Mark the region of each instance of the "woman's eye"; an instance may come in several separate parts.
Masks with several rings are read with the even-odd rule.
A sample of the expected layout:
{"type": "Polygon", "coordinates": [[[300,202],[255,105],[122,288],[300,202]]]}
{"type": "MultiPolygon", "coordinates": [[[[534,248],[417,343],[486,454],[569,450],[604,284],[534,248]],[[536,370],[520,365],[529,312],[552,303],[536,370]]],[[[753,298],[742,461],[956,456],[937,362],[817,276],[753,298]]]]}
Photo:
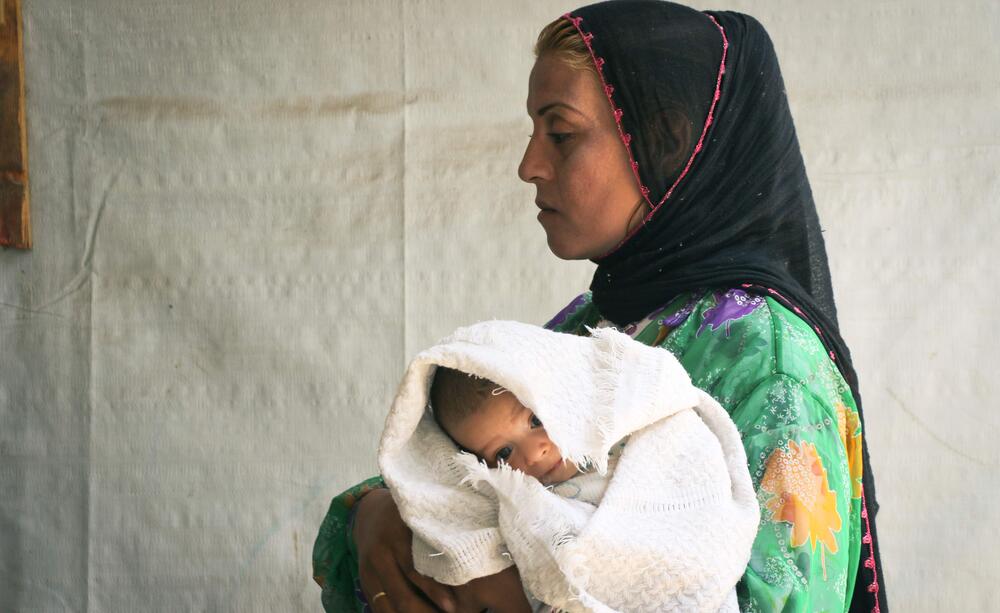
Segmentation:
{"type": "Polygon", "coordinates": [[[530,420],[530,424],[532,428],[535,428],[542,427],[543,424],[537,416],[533,415],[532,415],[530,420]]]}
{"type": "Polygon", "coordinates": [[[573,136],[569,133],[549,133],[548,135],[552,141],[556,144],[562,144],[569,140],[573,136]]]}
{"type": "Polygon", "coordinates": [[[512,453],[512,447],[507,446],[498,450],[495,455],[495,459],[497,462],[504,461],[506,462],[512,453]]]}

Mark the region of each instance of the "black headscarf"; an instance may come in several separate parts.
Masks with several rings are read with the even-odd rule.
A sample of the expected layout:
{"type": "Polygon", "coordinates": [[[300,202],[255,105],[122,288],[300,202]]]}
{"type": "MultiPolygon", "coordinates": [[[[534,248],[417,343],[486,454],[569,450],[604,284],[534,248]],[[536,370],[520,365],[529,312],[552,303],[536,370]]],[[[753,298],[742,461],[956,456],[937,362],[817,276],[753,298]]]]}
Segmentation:
{"type": "MultiPolygon", "coordinates": [[[[775,298],[792,309],[815,329],[845,378],[861,412],[861,400],[848,348],[840,336],[823,238],[772,43],[762,25],[750,16],[731,12],[702,12],[661,0],[620,0],[587,6],[567,14],[589,46],[643,194],[651,209],[641,226],[612,251],[600,258],[591,286],[594,302],[603,316],[621,325],[636,321],[679,294],[697,289],[738,287],[775,298]]],[[[874,521],[877,505],[866,445],[863,440],[862,533],[865,537],[851,611],[887,610],[874,521]]]]}

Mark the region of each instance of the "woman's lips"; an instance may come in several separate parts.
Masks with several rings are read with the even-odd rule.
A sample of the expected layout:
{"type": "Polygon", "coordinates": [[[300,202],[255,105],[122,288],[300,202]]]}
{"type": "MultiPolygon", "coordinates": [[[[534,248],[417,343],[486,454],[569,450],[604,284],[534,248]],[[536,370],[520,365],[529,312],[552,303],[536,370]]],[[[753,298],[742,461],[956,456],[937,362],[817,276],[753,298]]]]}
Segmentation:
{"type": "Polygon", "coordinates": [[[556,213],[556,210],[550,207],[544,202],[540,201],[536,201],[536,206],[538,206],[540,210],[536,217],[540,221],[545,217],[556,213]]]}

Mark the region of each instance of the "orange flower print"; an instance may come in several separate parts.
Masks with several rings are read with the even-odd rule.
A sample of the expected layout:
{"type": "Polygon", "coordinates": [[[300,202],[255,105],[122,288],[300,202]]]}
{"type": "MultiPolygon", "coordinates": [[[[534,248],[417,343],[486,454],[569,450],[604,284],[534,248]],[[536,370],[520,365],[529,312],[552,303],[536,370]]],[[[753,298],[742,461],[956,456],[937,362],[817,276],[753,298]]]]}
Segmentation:
{"type": "Polygon", "coordinates": [[[843,404],[838,402],[836,406],[839,432],[846,451],[852,488],[852,498],[860,498],[862,491],[862,435],[860,431],[860,421],[858,413],[848,408],[843,404]]]}
{"type": "Polygon", "coordinates": [[[809,541],[814,552],[818,541],[821,545],[821,555],[825,576],[825,549],[836,554],[838,546],[834,533],[841,529],[842,521],[836,506],[836,495],[829,487],[826,470],[821,461],[814,445],[808,442],[789,441],[787,449],[776,448],[768,458],[760,489],[772,495],[765,505],[772,521],[783,521],[791,524],[792,528],[790,543],[792,547],[799,547],[809,541]]]}
{"type": "Polygon", "coordinates": [[[355,491],[348,493],[344,496],[344,505],[347,509],[351,509],[364,495],[377,488],[374,488],[368,485],[363,485],[355,491]]]}

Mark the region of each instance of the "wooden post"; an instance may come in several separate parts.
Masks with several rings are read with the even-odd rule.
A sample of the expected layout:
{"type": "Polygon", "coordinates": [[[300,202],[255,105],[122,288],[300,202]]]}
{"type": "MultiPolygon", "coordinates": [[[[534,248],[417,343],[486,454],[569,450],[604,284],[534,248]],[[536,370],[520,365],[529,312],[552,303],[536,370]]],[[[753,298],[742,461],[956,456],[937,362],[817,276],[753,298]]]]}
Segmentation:
{"type": "Polygon", "coordinates": [[[31,232],[29,208],[28,163],[25,112],[24,71],[21,4],[20,0],[0,0],[0,246],[24,249],[31,248],[31,232]]]}

